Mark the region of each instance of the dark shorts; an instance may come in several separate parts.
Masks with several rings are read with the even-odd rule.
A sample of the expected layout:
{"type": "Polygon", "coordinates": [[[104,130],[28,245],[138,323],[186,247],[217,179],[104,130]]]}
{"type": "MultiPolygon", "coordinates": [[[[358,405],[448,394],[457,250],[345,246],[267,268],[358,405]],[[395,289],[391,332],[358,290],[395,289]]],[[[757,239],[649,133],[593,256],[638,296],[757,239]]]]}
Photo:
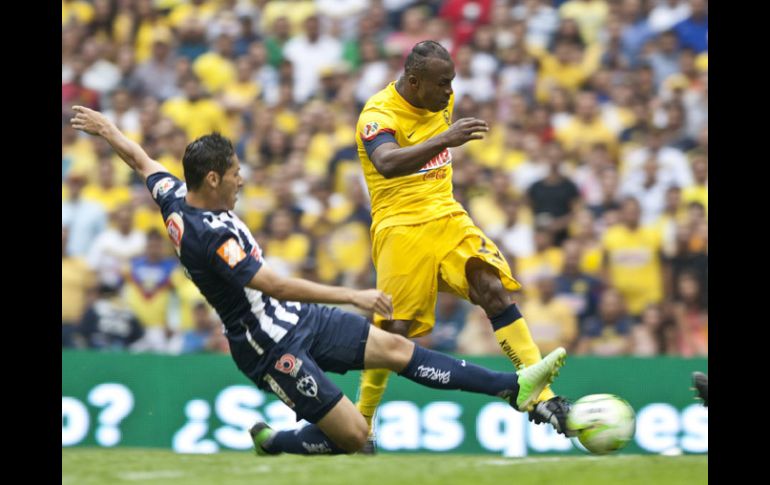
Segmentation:
{"type": "Polygon", "coordinates": [[[298,328],[288,334],[276,345],[260,358],[261,365],[251,373],[244,371],[259,388],[275,394],[288,406],[296,412],[298,420],[304,419],[314,424],[328,413],[343,397],[342,391],[325,375],[325,371],[343,374],[350,370],[363,370],[365,347],[369,332],[370,324],[364,317],[335,308],[317,305],[309,316],[298,323],[298,328]]]}

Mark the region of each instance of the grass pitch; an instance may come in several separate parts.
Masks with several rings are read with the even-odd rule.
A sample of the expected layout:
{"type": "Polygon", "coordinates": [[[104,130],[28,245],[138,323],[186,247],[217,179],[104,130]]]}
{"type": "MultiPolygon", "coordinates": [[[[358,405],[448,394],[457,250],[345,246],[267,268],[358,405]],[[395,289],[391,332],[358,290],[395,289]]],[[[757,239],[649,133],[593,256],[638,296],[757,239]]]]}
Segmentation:
{"type": "Polygon", "coordinates": [[[78,449],[62,449],[62,485],[120,484],[239,485],[277,484],[284,485],[396,485],[449,485],[453,484],[490,485],[524,484],[531,485],[570,484],[600,485],[607,484],[635,485],[708,484],[708,456],[662,456],[640,455],[507,458],[486,455],[382,454],[375,456],[298,456],[256,457],[246,452],[223,452],[211,455],[183,455],[164,450],[146,449],[78,449]]]}

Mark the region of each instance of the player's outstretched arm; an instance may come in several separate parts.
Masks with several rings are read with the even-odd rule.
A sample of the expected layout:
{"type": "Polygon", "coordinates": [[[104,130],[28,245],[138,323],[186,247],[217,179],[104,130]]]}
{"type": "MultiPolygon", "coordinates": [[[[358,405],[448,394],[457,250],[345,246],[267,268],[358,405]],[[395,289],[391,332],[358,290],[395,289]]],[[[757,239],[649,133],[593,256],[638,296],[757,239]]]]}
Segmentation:
{"type": "Polygon", "coordinates": [[[415,173],[434,157],[440,153],[446,148],[460,146],[471,140],[483,139],[483,133],[489,131],[489,127],[485,121],[474,118],[462,118],[454,123],[445,131],[421,143],[407,147],[400,147],[395,143],[384,143],[376,148],[370,157],[377,171],[386,178],[391,178],[415,173]]]}
{"type": "Polygon", "coordinates": [[[392,298],[384,293],[376,289],[362,290],[356,290],[348,288],[331,286],[315,283],[307,280],[280,276],[268,267],[263,265],[247,285],[277,299],[305,302],[322,303],[352,304],[364,310],[375,312],[389,319],[393,317],[392,298]]]}
{"type": "Polygon", "coordinates": [[[104,138],[113,148],[120,157],[145,180],[151,175],[158,172],[166,171],[162,164],[150,158],[144,150],[135,142],[129,139],[108,119],[101,113],[82,106],[72,106],[76,114],[71,121],[72,127],[92,135],[104,138]]]}

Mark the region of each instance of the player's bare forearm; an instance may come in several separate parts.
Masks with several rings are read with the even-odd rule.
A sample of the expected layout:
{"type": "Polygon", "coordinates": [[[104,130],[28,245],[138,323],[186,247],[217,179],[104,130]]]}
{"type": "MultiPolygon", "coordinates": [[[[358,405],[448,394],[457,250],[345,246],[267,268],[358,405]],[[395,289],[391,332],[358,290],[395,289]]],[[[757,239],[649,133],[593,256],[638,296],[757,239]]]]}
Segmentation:
{"type": "Polygon", "coordinates": [[[140,174],[146,179],[150,174],[163,170],[163,167],[157,162],[153,161],[137,143],[127,138],[115,125],[106,128],[101,135],[113,148],[116,152],[129,166],[140,174]]]}
{"type": "Polygon", "coordinates": [[[484,120],[472,118],[459,119],[445,131],[423,142],[407,147],[400,147],[395,143],[384,143],[375,149],[371,156],[372,162],[380,174],[387,178],[391,178],[415,173],[433,158],[447,148],[460,146],[472,140],[483,139],[483,133],[490,129],[484,120]]]}
{"type": "Polygon", "coordinates": [[[379,146],[372,155],[372,161],[379,173],[386,178],[391,178],[411,174],[416,172],[420,169],[434,157],[443,151],[447,146],[438,135],[422,143],[407,147],[400,147],[395,143],[385,143],[379,146]]]}
{"type": "Polygon", "coordinates": [[[264,265],[246,286],[259,290],[272,297],[282,300],[316,303],[352,304],[364,310],[376,312],[388,318],[392,317],[392,298],[377,290],[354,290],[349,288],[325,285],[298,278],[284,277],[279,275],[264,265]]]}
{"type": "Polygon", "coordinates": [[[114,124],[101,113],[81,106],[74,106],[75,116],[71,121],[74,128],[105,139],[122,159],[133,169],[145,179],[154,173],[164,171],[163,165],[151,159],[143,149],[135,142],[126,137],[114,124]]]}
{"type": "Polygon", "coordinates": [[[271,294],[277,298],[285,300],[308,302],[340,304],[347,304],[352,303],[352,298],[353,290],[347,288],[337,287],[321,284],[298,278],[280,278],[271,294]]]}

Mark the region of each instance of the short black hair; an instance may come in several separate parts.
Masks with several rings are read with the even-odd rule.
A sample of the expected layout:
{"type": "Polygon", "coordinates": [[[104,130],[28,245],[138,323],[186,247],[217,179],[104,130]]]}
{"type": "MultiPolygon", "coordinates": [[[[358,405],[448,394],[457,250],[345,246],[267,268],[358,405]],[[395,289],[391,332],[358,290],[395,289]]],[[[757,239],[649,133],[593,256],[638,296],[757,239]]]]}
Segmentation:
{"type": "Polygon", "coordinates": [[[216,132],[201,137],[193,141],[186,147],[183,159],[184,177],[189,190],[195,190],[200,187],[205,177],[210,171],[214,171],[221,176],[232,166],[234,159],[234,149],[230,140],[216,132]]]}
{"type": "Polygon", "coordinates": [[[406,59],[404,69],[405,73],[419,75],[423,73],[427,66],[427,59],[434,58],[445,60],[451,62],[452,60],[448,51],[440,44],[434,41],[427,40],[418,43],[413,47],[406,59]]]}

